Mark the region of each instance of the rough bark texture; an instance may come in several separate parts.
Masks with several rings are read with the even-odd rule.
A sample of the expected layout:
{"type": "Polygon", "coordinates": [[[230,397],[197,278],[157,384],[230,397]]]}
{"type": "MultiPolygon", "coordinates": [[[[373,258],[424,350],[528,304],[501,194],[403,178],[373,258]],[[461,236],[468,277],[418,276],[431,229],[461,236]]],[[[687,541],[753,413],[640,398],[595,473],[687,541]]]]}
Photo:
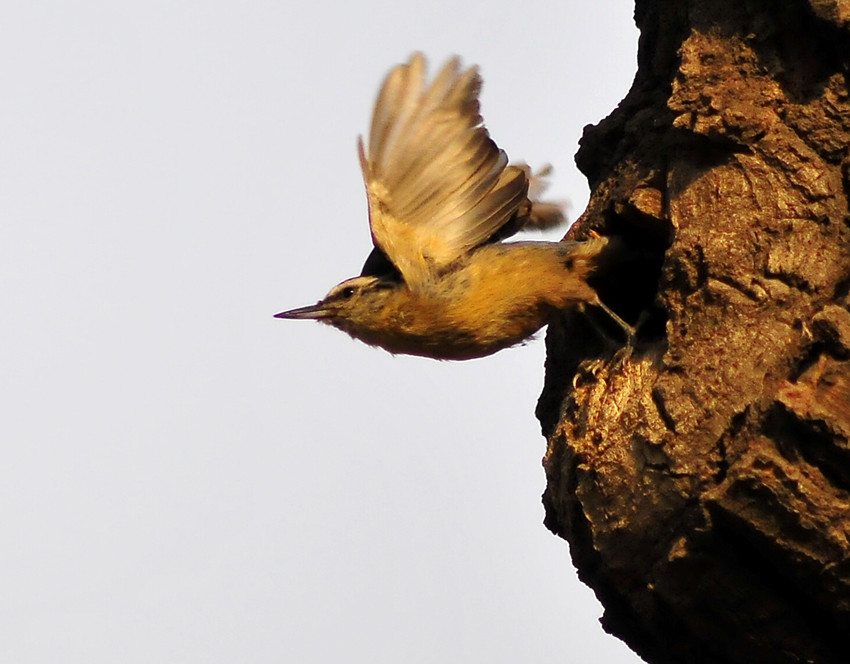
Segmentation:
{"type": "Polygon", "coordinates": [[[591,230],[623,236],[635,252],[633,259],[599,278],[602,297],[629,320],[642,320],[635,348],[617,351],[597,330],[609,328],[603,317],[575,312],[549,329],[546,384],[537,411],[547,437],[546,526],[569,541],[573,562],[605,606],[603,625],[651,663],[850,663],[850,213],[850,0],[638,0],[635,18],[641,31],[638,73],[630,93],[610,117],[586,129],[576,161],[591,183],[592,201],[569,236],[581,239],[591,230]]]}

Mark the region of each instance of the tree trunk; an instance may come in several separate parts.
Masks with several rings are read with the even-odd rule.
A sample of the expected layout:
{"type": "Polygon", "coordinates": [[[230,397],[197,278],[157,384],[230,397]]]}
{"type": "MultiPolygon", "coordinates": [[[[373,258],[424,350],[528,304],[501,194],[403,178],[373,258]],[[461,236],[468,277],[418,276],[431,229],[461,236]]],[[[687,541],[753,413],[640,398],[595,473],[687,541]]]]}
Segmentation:
{"type": "Polygon", "coordinates": [[[537,411],[547,438],[546,526],[569,542],[573,562],[604,605],[603,625],[651,663],[850,663],[850,415],[850,93],[850,0],[637,0],[636,19],[641,33],[636,80],[626,98],[606,120],[586,129],[576,160],[593,189],[590,204],[568,236],[579,240],[591,231],[623,237],[633,256],[598,275],[601,298],[640,327],[634,347],[616,349],[617,330],[594,311],[569,313],[549,330],[546,384],[537,411]]]}

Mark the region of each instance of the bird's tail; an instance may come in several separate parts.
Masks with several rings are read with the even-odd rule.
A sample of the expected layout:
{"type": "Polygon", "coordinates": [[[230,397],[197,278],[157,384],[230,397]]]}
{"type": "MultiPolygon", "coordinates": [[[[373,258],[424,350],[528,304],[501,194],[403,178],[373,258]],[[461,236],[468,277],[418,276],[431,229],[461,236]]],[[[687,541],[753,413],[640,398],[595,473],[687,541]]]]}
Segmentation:
{"type": "Polygon", "coordinates": [[[551,164],[546,164],[536,172],[532,172],[531,168],[525,164],[516,164],[516,166],[524,170],[529,181],[528,196],[531,207],[522,229],[531,229],[542,230],[559,226],[567,221],[566,211],[567,201],[543,201],[539,199],[549,186],[548,177],[553,171],[551,164]]]}

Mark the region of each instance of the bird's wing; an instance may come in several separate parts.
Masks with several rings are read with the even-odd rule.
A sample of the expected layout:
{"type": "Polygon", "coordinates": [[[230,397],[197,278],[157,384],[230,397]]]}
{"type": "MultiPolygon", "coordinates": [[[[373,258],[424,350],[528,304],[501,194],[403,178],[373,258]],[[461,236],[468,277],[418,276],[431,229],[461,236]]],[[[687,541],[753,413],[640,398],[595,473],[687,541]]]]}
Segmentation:
{"type": "Polygon", "coordinates": [[[441,270],[473,248],[494,236],[511,218],[527,197],[529,175],[522,169],[508,165],[507,157],[490,138],[479,113],[480,77],[475,67],[461,71],[458,58],[451,59],[427,86],[424,57],[417,52],[408,63],[393,68],[383,85],[374,108],[367,155],[361,138],[359,145],[360,160],[369,200],[370,224],[374,243],[398,269],[409,287],[416,289],[424,286],[441,270]]]}

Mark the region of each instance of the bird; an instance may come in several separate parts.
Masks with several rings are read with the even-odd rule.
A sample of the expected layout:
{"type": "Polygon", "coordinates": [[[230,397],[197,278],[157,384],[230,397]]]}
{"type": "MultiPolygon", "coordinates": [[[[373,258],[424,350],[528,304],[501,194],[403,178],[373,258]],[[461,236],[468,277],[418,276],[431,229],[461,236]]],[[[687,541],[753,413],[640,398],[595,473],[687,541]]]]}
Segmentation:
{"type": "Polygon", "coordinates": [[[568,307],[599,306],[622,328],[631,343],[635,330],[601,300],[588,281],[613,243],[608,237],[595,235],[584,241],[504,241],[522,229],[551,227],[565,221],[561,206],[535,200],[543,181],[524,164],[509,164],[507,154],[492,140],[480,114],[481,77],[477,67],[462,68],[459,57],[451,57],[429,82],[425,57],[418,52],[389,72],[375,102],[366,150],[361,136],[358,141],[358,155],[367,193],[369,222],[373,247],[359,275],[340,282],[318,303],[277,313],[276,318],[313,320],[338,328],[354,338],[396,354],[406,354],[444,360],[464,360],[483,357],[526,341],[568,307]]]}

